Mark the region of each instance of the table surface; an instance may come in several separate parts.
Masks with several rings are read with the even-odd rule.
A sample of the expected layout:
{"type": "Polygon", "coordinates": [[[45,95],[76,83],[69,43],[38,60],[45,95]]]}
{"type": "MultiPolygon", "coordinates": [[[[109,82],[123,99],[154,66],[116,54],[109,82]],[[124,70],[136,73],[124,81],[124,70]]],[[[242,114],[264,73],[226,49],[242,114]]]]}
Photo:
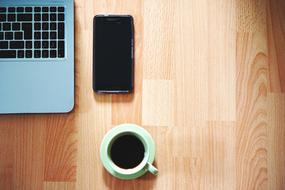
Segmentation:
{"type": "Polygon", "coordinates": [[[76,103],[74,111],[68,114],[0,115],[0,190],[90,190],[96,189],[139,190],[154,189],[158,190],[177,189],[232,190],[236,189],[245,190],[285,190],[285,184],[285,10],[285,0],[120,0],[75,0],[75,26],[76,103]],[[92,20],[94,15],[101,13],[113,13],[130,14],[134,16],[135,24],[135,92],[131,95],[95,95],[92,90],[92,20]],[[159,170],[158,176],[146,175],[139,179],[130,181],[122,181],[110,176],[103,168],[99,156],[99,147],[104,134],[113,127],[122,123],[135,123],[142,126],[152,134],[157,148],[155,164],[159,170]]]}

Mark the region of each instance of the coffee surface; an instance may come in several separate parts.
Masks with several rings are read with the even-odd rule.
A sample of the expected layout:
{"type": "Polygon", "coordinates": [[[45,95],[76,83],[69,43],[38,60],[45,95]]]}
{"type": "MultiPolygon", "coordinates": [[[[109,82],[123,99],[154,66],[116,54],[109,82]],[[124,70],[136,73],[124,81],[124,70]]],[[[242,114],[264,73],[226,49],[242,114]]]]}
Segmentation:
{"type": "Polygon", "coordinates": [[[123,135],[115,140],[111,146],[110,155],[113,162],[119,167],[124,169],[128,169],[133,168],[139,165],[143,159],[145,151],[143,143],[135,136],[131,135],[123,135]]]}

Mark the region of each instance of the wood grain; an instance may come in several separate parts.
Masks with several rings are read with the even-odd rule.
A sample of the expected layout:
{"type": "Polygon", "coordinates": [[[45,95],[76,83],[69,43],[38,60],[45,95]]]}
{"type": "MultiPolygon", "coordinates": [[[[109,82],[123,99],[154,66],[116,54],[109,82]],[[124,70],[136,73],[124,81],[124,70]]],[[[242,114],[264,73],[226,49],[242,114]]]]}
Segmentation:
{"type": "Polygon", "coordinates": [[[270,81],[271,91],[276,92],[280,92],[284,93],[285,91],[285,52],[284,54],[285,48],[285,12],[284,14],[285,6],[285,2],[279,0],[277,1],[269,1],[267,9],[268,11],[267,23],[268,27],[268,40],[269,50],[268,54],[270,65],[269,63],[270,69],[269,67],[270,75],[270,81]]]}
{"type": "Polygon", "coordinates": [[[44,190],[75,190],[75,183],[73,182],[45,182],[44,185],[44,190]]]}
{"type": "Polygon", "coordinates": [[[285,0],[181,0],[177,1],[167,0],[75,0],[75,108],[72,113],[62,114],[0,115],[0,190],[87,190],[91,189],[108,190],[228,190],[285,190],[285,119],[285,0]],[[135,92],[130,95],[95,95],[92,89],[92,48],[93,26],[92,22],[94,15],[102,13],[129,14],[134,15],[135,25],[135,92]],[[100,145],[103,137],[109,129],[120,123],[137,123],[150,132],[156,144],[156,155],[155,164],[159,170],[158,177],[148,174],[136,180],[124,181],[112,177],[102,166],[99,155],[100,145]]]}
{"type": "Polygon", "coordinates": [[[268,77],[268,64],[265,51],[266,45],[265,43],[261,43],[257,50],[255,44],[255,40],[259,40],[254,35],[249,33],[250,34],[240,34],[238,37],[238,43],[240,46],[237,51],[240,56],[237,62],[238,63],[237,70],[238,74],[237,79],[237,103],[237,140],[236,144],[237,150],[237,178],[238,184],[237,189],[267,189],[267,183],[268,179],[267,170],[268,136],[267,132],[268,126],[267,99],[267,95],[269,90],[268,77]]]}
{"type": "Polygon", "coordinates": [[[207,0],[195,1],[190,1],[184,0],[182,1],[178,1],[176,6],[177,10],[175,15],[176,19],[175,21],[176,25],[174,29],[176,34],[174,38],[175,42],[174,56],[175,74],[175,91],[176,117],[175,122],[177,126],[182,126],[182,127],[191,125],[192,121],[208,120],[208,59],[207,55],[208,33],[208,15],[207,17],[208,7],[207,0]]]}
{"type": "Polygon", "coordinates": [[[234,169],[236,164],[235,155],[236,152],[235,147],[235,124],[234,122],[208,122],[203,125],[200,123],[195,125],[193,122],[193,126],[186,131],[177,132],[181,135],[179,136],[175,136],[174,140],[175,142],[173,149],[178,149],[174,147],[183,146],[179,149],[182,151],[175,155],[172,167],[175,173],[175,182],[171,189],[201,189],[206,190],[225,189],[223,190],[232,189],[236,189],[236,174],[234,169]],[[188,142],[186,139],[188,135],[188,142]]]}
{"type": "Polygon", "coordinates": [[[237,189],[268,189],[268,142],[269,144],[268,133],[269,128],[268,119],[268,95],[270,91],[269,76],[268,48],[269,50],[267,38],[266,12],[267,2],[265,1],[252,1],[249,5],[247,1],[241,1],[238,6],[240,6],[239,11],[240,22],[238,22],[237,45],[237,119],[237,139],[236,143],[237,151],[237,189]],[[251,15],[248,17],[243,17],[244,13],[246,15],[251,15]]]}
{"type": "Polygon", "coordinates": [[[76,154],[77,148],[76,141],[77,143],[76,136],[75,137],[77,128],[73,127],[75,126],[74,113],[67,115],[60,115],[51,117],[47,120],[47,124],[45,128],[45,162],[44,181],[75,181],[76,177],[76,154]]]}
{"type": "Polygon", "coordinates": [[[13,129],[14,143],[13,149],[14,153],[13,157],[7,159],[13,159],[13,168],[12,189],[34,190],[43,189],[44,171],[44,152],[45,148],[44,143],[44,128],[45,118],[41,116],[24,116],[15,118],[16,122],[14,126],[12,124],[13,129]]]}
{"type": "Polygon", "coordinates": [[[143,45],[144,43],[143,49],[140,50],[143,52],[143,79],[173,79],[173,68],[174,64],[173,59],[173,54],[175,45],[174,36],[175,36],[174,29],[176,24],[175,19],[176,7],[177,3],[175,3],[171,0],[158,0],[154,1],[143,1],[143,24],[144,28],[143,32],[144,38],[143,45]]]}
{"type": "Polygon", "coordinates": [[[4,189],[11,190],[13,189],[13,161],[14,153],[13,149],[14,145],[13,127],[6,125],[7,126],[2,126],[0,129],[0,188],[6,187],[4,189]]]}
{"type": "Polygon", "coordinates": [[[144,80],[143,85],[143,91],[142,96],[143,94],[142,103],[142,124],[146,126],[173,126],[174,124],[174,120],[173,89],[173,85],[172,81],[168,80],[144,80]]]}
{"type": "Polygon", "coordinates": [[[285,154],[284,150],[285,142],[285,116],[284,118],[285,112],[285,94],[273,94],[273,93],[269,95],[269,123],[271,127],[271,130],[269,130],[269,138],[268,167],[268,173],[269,179],[268,183],[269,185],[269,189],[284,189],[285,185],[285,175],[284,171],[285,165],[285,154]]]}

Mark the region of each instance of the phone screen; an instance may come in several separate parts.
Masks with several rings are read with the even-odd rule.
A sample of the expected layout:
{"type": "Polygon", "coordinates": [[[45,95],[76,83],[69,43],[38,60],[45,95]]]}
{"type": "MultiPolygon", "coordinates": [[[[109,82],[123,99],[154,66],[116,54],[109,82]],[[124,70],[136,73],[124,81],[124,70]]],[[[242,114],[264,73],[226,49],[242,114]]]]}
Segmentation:
{"type": "Polygon", "coordinates": [[[133,87],[133,24],[133,20],[131,16],[105,16],[95,16],[94,20],[93,55],[93,88],[95,92],[110,93],[127,93],[132,91],[133,87]]]}

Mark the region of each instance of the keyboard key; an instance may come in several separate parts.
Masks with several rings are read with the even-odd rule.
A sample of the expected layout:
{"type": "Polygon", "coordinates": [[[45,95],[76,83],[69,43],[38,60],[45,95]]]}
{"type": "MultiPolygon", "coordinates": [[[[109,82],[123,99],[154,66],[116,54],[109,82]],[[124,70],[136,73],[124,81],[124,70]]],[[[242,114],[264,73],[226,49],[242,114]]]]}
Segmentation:
{"type": "Polygon", "coordinates": [[[58,14],[58,21],[64,21],[64,14],[58,14]]]}
{"type": "Polygon", "coordinates": [[[17,21],[32,21],[32,14],[17,14],[17,21]]]}
{"type": "Polygon", "coordinates": [[[34,58],[41,58],[41,51],[39,50],[34,50],[34,58]]]}
{"type": "Polygon", "coordinates": [[[26,7],[25,10],[25,12],[32,12],[32,7],[26,7]]]}
{"type": "Polygon", "coordinates": [[[56,12],[56,7],[50,7],[50,12],[56,12]]]}
{"type": "Polygon", "coordinates": [[[42,32],[42,39],[48,39],[49,37],[49,33],[47,32],[42,32]]]}
{"type": "Polygon", "coordinates": [[[13,38],[13,32],[5,32],[5,39],[8,40],[12,40],[13,38]]]}
{"type": "Polygon", "coordinates": [[[35,7],[34,10],[34,12],[41,12],[41,7],[35,7]]]}
{"type": "Polygon", "coordinates": [[[49,48],[49,42],[47,41],[42,41],[42,48],[46,49],[49,48]]]}
{"type": "Polygon", "coordinates": [[[8,12],[15,12],[15,7],[9,7],[8,10],[8,12]]]}
{"type": "Polygon", "coordinates": [[[44,58],[48,58],[49,56],[49,51],[47,50],[43,50],[42,53],[42,57],[44,58]]]}
{"type": "Polygon", "coordinates": [[[24,30],[24,39],[32,39],[32,23],[22,23],[22,30],[24,30]]]}
{"type": "Polygon", "coordinates": [[[58,57],[61,58],[65,57],[64,46],[64,41],[58,41],[58,57]]]}
{"type": "Polygon", "coordinates": [[[45,22],[46,23],[42,23],[42,30],[49,30],[49,24],[45,22]]]}
{"type": "Polygon", "coordinates": [[[24,41],[10,41],[10,49],[23,49],[24,47],[24,41]]]}
{"type": "MultiPolygon", "coordinates": [[[[0,49],[8,49],[8,41],[0,41],[0,49]]],[[[0,50],[0,52],[1,52],[1,51],[0,50]]]]}
{"type": "Polygon", "coordinates": [[[18,58],[24,58],[24,50],[18,50],[18,54],[17,52],[18,58]]]}
{"type": "Polygon", "coordinates": [[[3,40],[4,38],[4,32],[0,32],[0,40],[3,40]]]}
{"type": "Polygon", "coordinates": [[[32,49],[32,41],[26,41],[25,47],[27,48],[25,49],[32,49]]]}
{"type": "Polygon", "coordinates": [[[58,41],[58,49],[64,49],[64,41],[58,41]]]}
{"type": "Polygon", "coordinates": [[[64,39],[64,23],[58,23],[58,39],[64,39]]]}
{"type": "Polygon", "coordinates": [[[34,48],[39,49],[41,48],[41,41],[34,41],[34,48]]]}
{"type": "Polygon", "coordinates": [[[41,14],[35,14],[34,16],[34,20],[37,21],[41,21],[41,14]]]}
{"type": "Polygon", "coordinates": [[[9,14],[8,17],[8,19],[6,20],[11,21],[15,21],[15,14],[9,14]]]}
{"type": "Polygon", "coordinates": [[[56,14],[50,14],[50,21],[56,21],[56,14]]]}
{"type": "Polygon", "coordinates": [[[24,7],[17,7],[17,12],[24,12],[24,7]]]}
{"type": "Polygon", "coordinates": [[[15,14],[9,14],[8,17],[8,21],[15,21],[16,19],[15,14]]]}
{"type": "Polygon", "coordinates": [[[2,31],[2,23],[0,23],[0,31],[2,31]]]}
{"type": "Polygon", "coordinates": [[[20,23],[13,23],[12,26],[12,30],[17,31],[15,30],[20,30],[20,23]]]}
{"type": "Polygon", "coordinates": [[[32,58],[32,50],[26,50],[26,52],[24,53],[26,53],[25,57],[28,58],[32,58]]]}
{"type": "Polygon", "coordinates": [[[57,53],[56,50],[50,50],[50,57],[52,58],[56,58],[57,53]]]}
{"type": "Polygon", "coordinates": [[[0,14],[0,23],[1,21],[4,22],[6,21],[6,14],[0,14]]]}
{"type": "Polygon", "coordinates": [[[57,33],[55,32],[50,32],[50,39],[56,39],[57,37],[57,33]]]}
{"type": "Polygon", "coordinates": [[[55,26],[58,25],[54,22],[50,23],[50,30],[56,30],[57,27],[55,26]]]}
{"type": "Polygon", "coordinates": [[[14,50],[1,50],[0,53],[0,58],[16,58],[16,51],[14,50]]]}
{"type": "Polygon", "coordinates": [[[58,52],[58,57],[60,58],[64,58],[65,56],[65,54],[64,49],[59,49],[58,52]]]}
{"type": "Polygon", "coordinates": [[[4,7],[0,7],[0,14],[2,12],[6,12],[6,8],[4,7]]]}
{"type": "Polygon", "coordinates": [[[58,7],[58,12],[64,12],[64,7],[58,7]]]}
{"type": "Polygon", "coordinates": [[[49,10],[49,8],[47,7],[43,7],[42,10],[42,12],[48,12],[49,10]]]}
{"type": "Polygon", "coordinates": [[[17,40],[22,40],[23,38],[23,33],[21,32],[15,32],[14,34],[14,38],[17,40]]]}
{"type": "Polygon", "coordinates": [[[47,14],[42,14],[42,21],[48,21],[49,19],[49,15],[47,14]]]}
{"type": "Polygon", "coordinates": [[[34,32],[34,39],[41,39],[41,33],[39,32],[34,32]]]}
{"type": "Polygon", "coordinates": [[[9,23],[3,23],[3,30],[6,31],[11,30],[11,24],[9,23]]]}
{"type": "Polygon", "coordinates": [[[56,48],[57,46],[57,42],[55,41],[50,41],[50,48],[56,48]]]}
{"type": "Polygon", "coordinates": [[[35,23],[34,26],[34,30],[41,30],[41,23],[35,23]]]}

